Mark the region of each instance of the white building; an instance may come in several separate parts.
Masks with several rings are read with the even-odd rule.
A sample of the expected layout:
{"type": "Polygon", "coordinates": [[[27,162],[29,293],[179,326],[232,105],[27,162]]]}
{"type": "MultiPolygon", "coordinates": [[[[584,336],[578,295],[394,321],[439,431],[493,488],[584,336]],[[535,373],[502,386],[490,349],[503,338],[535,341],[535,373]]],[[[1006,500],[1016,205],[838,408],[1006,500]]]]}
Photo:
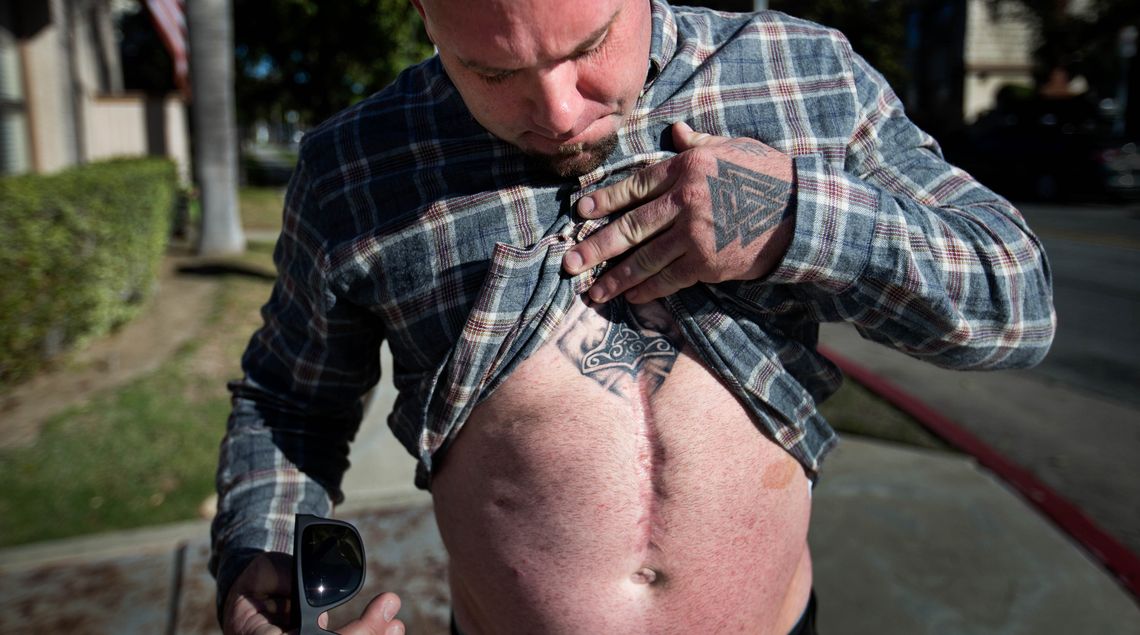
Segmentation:
{"type": "MultiPolygon", "coordinates": [[[[972,123],[982,113],[993,108],[998,90],[1004,85],[1017,85],[1034,88],[1033,50],[1037,47],[1035,26],[1031,17],[1016,3],[1000,3],[996,5],[986,0],[968,0],[966,7],[965,41],[963,48],[964,65],[963,92],[963,118],[966,123],[972,123]]],[[[1077,16],[1090,9],[1091,0],[1063,0],[1064,10],[1077,16]]]]}
{"type": "Polygon", "coordinates": [[[176,94],[160,99],[123,92],[119,52],[112,25],[112,0],[1,0],[0,5],[0,174],[53,172],[77,164],[111,157],[152,155],[169,156],[177,161],[184,181],[189,177],[189,144],[185,103],[176,94]]]}

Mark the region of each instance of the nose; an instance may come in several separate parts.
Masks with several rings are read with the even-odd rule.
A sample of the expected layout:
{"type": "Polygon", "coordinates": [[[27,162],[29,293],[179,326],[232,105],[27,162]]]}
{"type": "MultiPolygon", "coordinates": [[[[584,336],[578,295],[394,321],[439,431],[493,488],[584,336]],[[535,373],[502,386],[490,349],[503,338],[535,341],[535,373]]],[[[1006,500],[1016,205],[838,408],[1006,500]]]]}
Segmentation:
{"type": "Polygon", "coordinates": [[[578,77],[576,65],[572,60],[566,60],[539,71],[531,100],[532,104],[531,121],[537,132],[551,138],[567,137],[579,132],[576,127],[583,113],[585,102],[578,89],[578,77]]]}

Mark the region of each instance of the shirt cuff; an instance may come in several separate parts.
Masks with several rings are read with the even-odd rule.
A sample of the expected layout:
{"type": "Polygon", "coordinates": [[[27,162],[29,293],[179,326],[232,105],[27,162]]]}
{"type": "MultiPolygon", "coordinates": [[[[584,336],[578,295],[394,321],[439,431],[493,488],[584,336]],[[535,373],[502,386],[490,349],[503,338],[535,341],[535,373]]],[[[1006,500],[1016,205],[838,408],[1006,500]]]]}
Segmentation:
{"type": "Polygon", "coordinates": [[[792,241],[780,264],[766,279],[765,283],[786,284],[815,284],[839,294],[853,285],[869,262],[881,195],[878,190],[833,167],[820,156],[807,155],[793,158],[798,193],[794,202],[795,229],[792,241]]]}

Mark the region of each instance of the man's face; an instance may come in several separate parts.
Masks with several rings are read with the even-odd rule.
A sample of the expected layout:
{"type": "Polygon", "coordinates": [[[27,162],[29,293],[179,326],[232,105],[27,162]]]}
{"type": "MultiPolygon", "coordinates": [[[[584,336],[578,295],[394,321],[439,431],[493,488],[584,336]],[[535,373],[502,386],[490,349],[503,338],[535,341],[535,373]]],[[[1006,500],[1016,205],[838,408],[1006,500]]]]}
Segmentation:
{"type": "Polygon", "coordinates": [[[478,122],[497,137],[547,161],[554,171],[563,177],[581,175],[597,167],[615,147],[617,131],[636,102],[646,78],[651,34],[650,2],[644,0],[413,0],[423,19],[448,74],[478,122]]]}

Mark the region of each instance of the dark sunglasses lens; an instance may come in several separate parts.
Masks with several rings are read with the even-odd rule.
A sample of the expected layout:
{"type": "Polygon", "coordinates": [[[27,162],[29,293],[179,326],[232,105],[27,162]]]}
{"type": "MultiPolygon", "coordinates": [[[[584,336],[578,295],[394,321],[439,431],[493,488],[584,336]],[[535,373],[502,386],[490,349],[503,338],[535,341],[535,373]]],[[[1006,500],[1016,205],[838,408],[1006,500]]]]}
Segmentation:
{"type": "Polygon", "coordinates": [[[305,529],[302,538],[302,582],[306,599],[310,606],[317,607],[332,605],[350,596],[357,590],[363,579],[363,549],[355,533],[348,528],[334,525],[316,525],[305,529]]]}

